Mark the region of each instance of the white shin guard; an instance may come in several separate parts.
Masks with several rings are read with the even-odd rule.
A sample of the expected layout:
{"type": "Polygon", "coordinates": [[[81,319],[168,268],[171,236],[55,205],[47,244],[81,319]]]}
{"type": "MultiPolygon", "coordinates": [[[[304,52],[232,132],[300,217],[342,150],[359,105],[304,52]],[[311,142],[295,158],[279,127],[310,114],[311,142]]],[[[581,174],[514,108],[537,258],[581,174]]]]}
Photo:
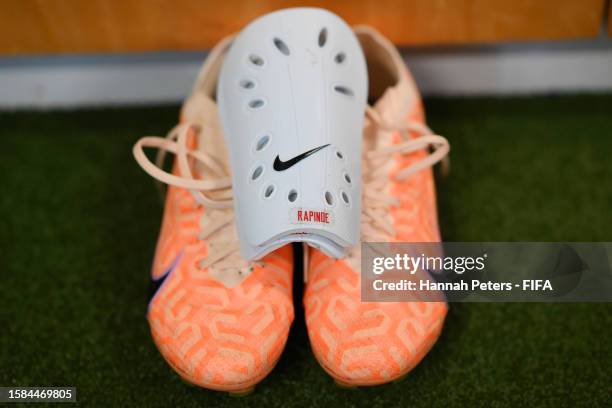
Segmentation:
{"type": "Polygon", "coordinates": [[[248,259],[257,259],[288,242],[305,242],[337,258],[343,257],[347,249],[359,242],[361,187],[361,144],[364,114],[368,86],[365,60],[358,41],[349,26],[337,16],[325,10],[312,8],[294,8],[271,13],[255,20],[236,37],[224,61],[217,90],[218,105],[231,161],[237,225],[242,255],[248,259]]]}

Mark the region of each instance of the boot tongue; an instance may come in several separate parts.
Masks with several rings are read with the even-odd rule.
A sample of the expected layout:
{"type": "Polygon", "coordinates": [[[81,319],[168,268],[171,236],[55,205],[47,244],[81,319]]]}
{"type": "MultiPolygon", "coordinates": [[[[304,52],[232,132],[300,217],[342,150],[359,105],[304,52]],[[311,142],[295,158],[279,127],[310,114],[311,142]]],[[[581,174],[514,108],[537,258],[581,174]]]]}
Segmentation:
{"type": "MultiPolygon", "coordinates": [[[[200,93],[192,95],[184,105],[181,115],[183,121],[197,124],[202,128],[198,136],[197,145],[197,149],[207,153],[210,156],[225,170],[226,175],[231,175],[228,156],[222,129],[220,122],[216,103],[213,99],[206,95],[200,93]]],[[[207,178],[209,170],[204,166],[197,162],[195,170],[201,178],[207,178]]]]}
{"type": "MultiPolygon", "coordinates": [[[[200,132],[198,133],[197,140],[190,140],[190,146],[207,154],[218,166],[221,170],[221,174],[198,161],[194,161],[192,170],[196,178],[204,180],[213,180],[229,176],[231,175],[228,158],[220,123],[218,117],[217,107],[215,101],[210,97],[202,93],[195,93],[186,101],[181,112],[181,121],[185,123],[195,124],[200,127],[200,132]]],[[[207,196],[218,201],[224,201],[232,198],[231,189],[223,189],[216,191],[211,191],[207,192],[207,196]]]]}
{"type": "Polygon", "coordinates": [[[373,108],[379,112],[383,119],[392,123],[398,119],[400,116],[408,110],[409,99],[402,90],[401,84],[397,84],[387,88],[380,98],[377,99],[373,107],[373,108]]]}
{"type": "MultiPolygon", "coordinates": [[[[376,101],[372,107],[380,116],[385,123],[391,125],[398,125],[407,119],[408,113],[412,111],[415,99],[410,97],[410,91],[405,81],[400,81],[393,86],[387,88],[383,94],[376,101]]],[[[375,135],[377,137],[366,137],[364,141],[364,153],[370,149],[379,149],[393,144],[393,132],[379,131],[378,127],[368,119],[365,131],[371,135],[375,135]]]]}

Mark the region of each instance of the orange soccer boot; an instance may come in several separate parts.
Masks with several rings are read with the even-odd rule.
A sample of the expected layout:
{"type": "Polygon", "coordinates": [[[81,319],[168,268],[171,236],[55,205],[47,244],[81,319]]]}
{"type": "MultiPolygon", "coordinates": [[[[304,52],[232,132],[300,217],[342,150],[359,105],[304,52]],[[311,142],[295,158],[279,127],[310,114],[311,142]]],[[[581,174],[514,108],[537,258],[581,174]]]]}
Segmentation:
{"type": "MultiPolygon", "coordinates": [[[[370,100],[374,105],[367,110],[363,144],[362,241],[377,242],[440,242],[437,218],[434,181],[431,167],[446,156],[450,148],[445,138],[433,134],[424,124],[424,114],[419,93],[411,76],[395,47],[386,39],[369,27],[355,29],[367,60],[370,85],[370,100]]],[[[442,302],[361,302],[360,248],[355,248],[346,259],[333,259],[317,250],[311,250],[307,270],[307,282],[304,300],[307,327],[314,354],[321,365],[341,386],[366,386],[386,383],[403,377],[423,359],[439,337],[448,306],[442,302]]]]}
{"type": "Polygon", "coordinates": [[[246,262],[239,254],[232,201],[230,169],[217,111],[214,93],[221,64],[230,42],[227,38],[214,48],[207,58],[190,96],[182,108],[180,124],[165,137],[142,137],[134,147],[135,158],[145,171],[158,180],[169,185],[166,197],[164,215],[152,270],[153,279],[162,283],[149,304],[147,316],[154,342],[169,365],[186,381],[204,388],[240,393],[248,392],[273,369],[285,345],[294,314],[292,295],[293,254],[290,246],[282,247],[256,262],[246,262]],[[165,173],[161,168],[166,152],[176,156],[172,173],[165,173]],[[159,149],[157,163],[151,163],[143,151],[144,146],[159,149]]]}

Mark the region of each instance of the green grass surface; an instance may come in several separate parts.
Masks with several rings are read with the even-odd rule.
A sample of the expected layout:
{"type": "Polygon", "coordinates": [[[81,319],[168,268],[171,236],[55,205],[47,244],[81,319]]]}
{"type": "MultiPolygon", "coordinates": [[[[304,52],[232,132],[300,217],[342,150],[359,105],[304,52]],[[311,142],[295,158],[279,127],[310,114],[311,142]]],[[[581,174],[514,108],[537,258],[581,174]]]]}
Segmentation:
{"type": "MultiPolygon", "coordinates": [[[[254,394],[241,399],[184,385],[165,363],[150,339],[145,313],[150,264],[159,227],[162,208],[150,178],[132,160],[131,146],[140,135],[165,133],[176,121],[177,107],[160,108],[0,114],[0,386],[76,385],[79,402],[86,406],[345,406],[387,407],[392,406],[609,406],[612,396],[612,304],[452,304],[441,340],[403,383],[356,390],[338,389],[316,362],[309,348],[301,304],[301,285],[295,290],[296,318],[284,355],[271,375],[258,386],[254,394]]],[[[427,100],[430,125],[452,142],[452,169],[450,177],[438,183],[441,228],[445,240],[537,240],[612,241],[612,96],[580,96],[548,98],[427,100]]]]}

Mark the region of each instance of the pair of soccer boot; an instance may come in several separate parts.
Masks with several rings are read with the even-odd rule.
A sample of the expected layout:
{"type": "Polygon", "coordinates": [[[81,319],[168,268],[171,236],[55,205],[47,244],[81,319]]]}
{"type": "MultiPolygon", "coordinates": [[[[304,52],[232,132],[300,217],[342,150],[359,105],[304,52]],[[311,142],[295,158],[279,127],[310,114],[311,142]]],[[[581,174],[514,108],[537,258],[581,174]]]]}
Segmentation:
{"type": "Polygon", "coordinates": [[[340,384],[348,386],[375,385],[393,381],[407,374],[433,346],[441,331],[447,308],[446,303],[418,302],[361,302],[360,241],[385,242],[439,242],[434,181],[431,167],[446,156],[450,145],[427,128],[418,89],[393,44],[369,27],[355,27],[352,31],[335,15],[319,9],[289,9],[259,19],[236,38],[224,39],[211,51],[181,112],[180,123],[165,137],[142,137],[134,147],[135,158],[146,172],[168,186],[163,220],[152,269],[152,279],[161,284],[149,304],[147,316],[152,336],[163,357],[184,380],[204,388],[240,393],[248,392],[272,370],[283,351],[294,316],[292,285],[294,264],[303,260],[295,259],[290,242],[306,242],[310,247],[306,264],[304,303],[308,333],[314,354],[323,368],[340,384]],[[294,124],[314,129],[320,125],[327,139],[303,134],[294,124]],[[334,132],[356,133],[353,143],[335,142],[334,132]],[[176,156],[170,173],[163,170],[164,157],[169,153],[176,156]],[[308,72],[324,73],[312,76],[312,91],[293,81],[308,80],[308,72]],[[149,161],[143,148],[158,148],[156,162],[149,161]],[[295,74],[292,63],[307,65],[306,73],[295,74]],[[359,108],[359,99],[368,93],[370,105],[359,108]],[[367,77],[360,83],[346,83],[359,80],[360,63],[367,77]],[[248,35],[264,40],[251,47],[248,35]],[[307,92],[308,103],[300,104],[300,92],[307,92]],[[351,107],[334,105],[337,97],[351,107]],[[262,239],[260,243],[249,240],[248,233],[262,239]],[[243,225],[252,217],[257,228],[243,225]],[[274,29],[284,35],[267,37],[274,29]],[[312,39],[312,46],[295,44],[312,39]],[[356,212],[359,225],[350,224],[356,212]],[[309,109],[309,117],[297,117],[309,109]],[[236,86],[237,92],[222,87],[236,86]],[[327,182],[331,187],[318,191],[327,182]],[[328,118],[330,109],[337,117],[328,118]]]}

